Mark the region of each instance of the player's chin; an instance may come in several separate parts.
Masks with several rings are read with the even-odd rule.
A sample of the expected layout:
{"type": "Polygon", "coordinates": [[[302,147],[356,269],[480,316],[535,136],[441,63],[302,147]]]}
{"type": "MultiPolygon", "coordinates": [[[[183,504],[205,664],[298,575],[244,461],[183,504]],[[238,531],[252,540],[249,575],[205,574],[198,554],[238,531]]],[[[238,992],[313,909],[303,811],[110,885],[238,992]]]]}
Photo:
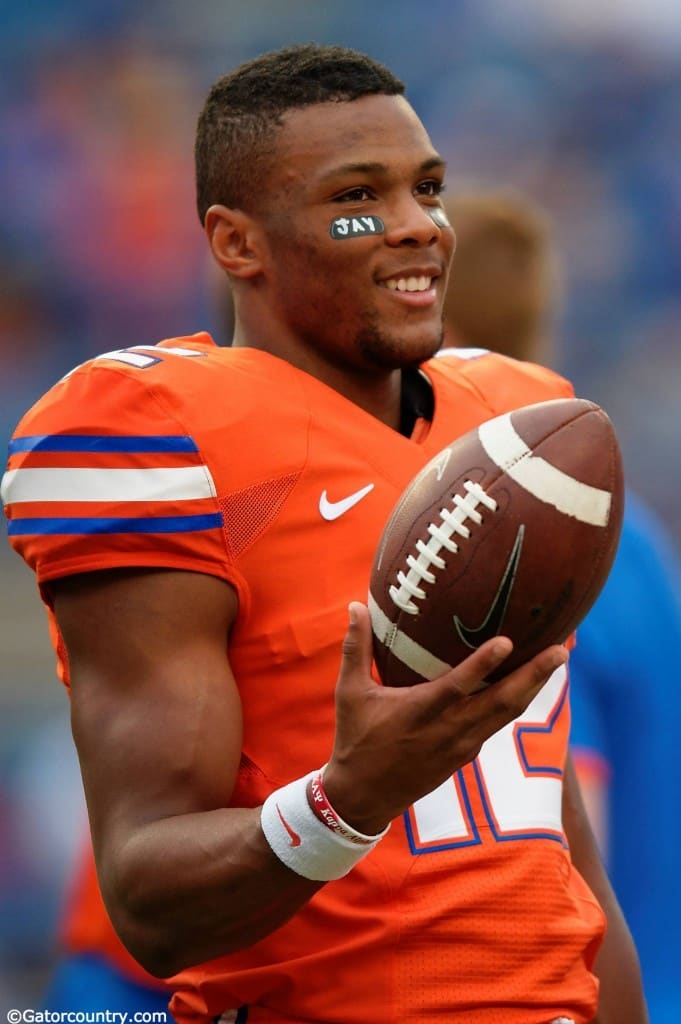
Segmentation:
{"type": "Polygon", "coordinates": [[[411,323],[389,328],[367,328],[359,333],[357,340],[358,346],[364,358],[369,364],[385,368],[395,369],[422,363],[433,357],[442,345],[444,333],[441,321],[438,319],[429,324],[417,324],[411,323]]]}

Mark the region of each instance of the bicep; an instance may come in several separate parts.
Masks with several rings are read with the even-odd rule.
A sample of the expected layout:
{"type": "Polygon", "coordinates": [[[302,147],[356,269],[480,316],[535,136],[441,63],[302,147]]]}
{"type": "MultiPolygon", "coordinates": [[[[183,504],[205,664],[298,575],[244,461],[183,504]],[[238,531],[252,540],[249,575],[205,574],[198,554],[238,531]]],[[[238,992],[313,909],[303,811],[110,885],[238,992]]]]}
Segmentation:
{"type": "Polygon", "coordinates": [[[221,808],[229,801],[237,772],[241,748],[241,705],[227,656],[228,634],[237,612],[237,596],[226,582],[211,576],[179,571],[128,570],[89,574],[61,581],[55,588],[55,614],[67,648],[71,684],[72,726],[80,761],[96,852],[119,849],[141,825],[162,818],[221,808]]]}

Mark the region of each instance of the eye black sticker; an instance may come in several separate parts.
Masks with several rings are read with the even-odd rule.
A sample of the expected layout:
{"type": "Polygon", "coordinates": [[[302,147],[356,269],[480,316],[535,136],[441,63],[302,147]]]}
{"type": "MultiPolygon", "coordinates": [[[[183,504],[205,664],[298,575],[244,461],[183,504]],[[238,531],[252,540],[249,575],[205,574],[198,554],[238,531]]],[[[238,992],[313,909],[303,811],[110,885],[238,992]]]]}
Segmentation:
{"type": "Polygon", "coordinates": [[[431,207],[428,211],[433,222],[440,228],[451,227],[450,223],[444,210],[440,207],[431,207]]]}
{"type": "Polygon", "coordinates": [[[330,236],[335,239],[342,239],[383,233],[385,229],[384,222],[377,216],[361,216],[352,218],[341,217],[334,219],[330,226],[330,236]]]}

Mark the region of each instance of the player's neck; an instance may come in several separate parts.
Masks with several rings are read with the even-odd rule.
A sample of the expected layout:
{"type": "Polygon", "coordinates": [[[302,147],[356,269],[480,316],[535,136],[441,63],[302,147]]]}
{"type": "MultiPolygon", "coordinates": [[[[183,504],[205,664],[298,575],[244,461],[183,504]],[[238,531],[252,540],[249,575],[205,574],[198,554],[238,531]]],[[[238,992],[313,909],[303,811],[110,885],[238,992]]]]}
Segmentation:
{"type": "Polygon", "coordinates": [[[331,361],[323,354],[307,346],[303,346],[277,332],[260,331],[256,334],[246,329],[243,323],[237,319],[232,347],[245,347],[256,348],[282,359],[319,380],[391,428],[399,431],[401,420],[401,371],[378,369],[372,372],[364,368],[337,364],[331,361]]]}

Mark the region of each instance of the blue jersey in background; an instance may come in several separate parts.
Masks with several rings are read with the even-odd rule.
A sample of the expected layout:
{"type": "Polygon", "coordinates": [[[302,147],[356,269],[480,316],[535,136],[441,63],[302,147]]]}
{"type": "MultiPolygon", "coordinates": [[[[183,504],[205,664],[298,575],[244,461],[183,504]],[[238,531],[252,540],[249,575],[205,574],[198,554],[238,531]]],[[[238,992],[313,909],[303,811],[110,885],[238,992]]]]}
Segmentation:
{"type": "Polygon", "coordinates": [[[579,628],[577,645],[571,657],[572,743],[576,761],[582,756],[601,758],[609,778],[608,846],[607,859],[609,874],[635,940],[641,961],[652,1024],[678,1024],[681,1019],[681,887],[678,876],[681,865],[681,562],[654,515],[636,498],[628,494],[620,547],[610,576],[594,607],[579,628]]]}

